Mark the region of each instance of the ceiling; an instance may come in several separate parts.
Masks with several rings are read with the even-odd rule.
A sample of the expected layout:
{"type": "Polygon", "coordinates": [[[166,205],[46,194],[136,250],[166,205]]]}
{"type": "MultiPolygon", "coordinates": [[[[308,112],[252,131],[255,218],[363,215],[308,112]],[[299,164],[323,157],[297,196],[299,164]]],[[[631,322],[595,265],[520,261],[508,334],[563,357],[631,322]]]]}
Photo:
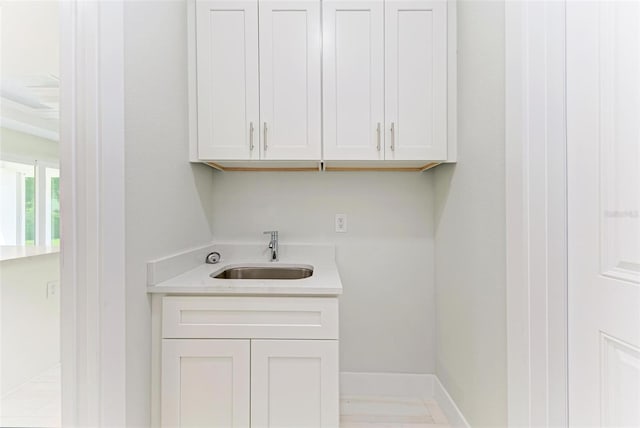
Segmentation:
{"type": "Polygon", "coordinates": [[[45,1],[9,2],[4,1],[0,4],[1,16],[1,41],[0,124],[3,127],[57,141],[59,137],[59,9],[57,1],[45,1]]]}

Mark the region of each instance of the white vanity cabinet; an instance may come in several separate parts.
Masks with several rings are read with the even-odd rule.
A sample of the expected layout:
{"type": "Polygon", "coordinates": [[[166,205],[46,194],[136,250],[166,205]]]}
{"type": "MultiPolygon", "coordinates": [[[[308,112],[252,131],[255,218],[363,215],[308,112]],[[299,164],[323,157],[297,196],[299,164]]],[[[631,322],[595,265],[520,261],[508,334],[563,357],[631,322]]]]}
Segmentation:
{"type": "Polygon", "coordinates": [[[162,427],[339,427],[338,306],[337,297],[294,297],[164,296],[162,300],[162,325],[160,415],[162,427]]]}
{"type": "Polygon", "coordinates": [[[442,0],[378,0],[358,1],[324,0],[323,5],[323,70],[324,160],[444,161],[448,160],[448,3],[442,0]]]}
{"type": "Polygon", "coordinates": [[[196,128],[197,160],[226,161],[266,160],[271,161],[312,160],[321,161],[321,33],[320,0],[197,0],[195,4],[195,53],[196,71],[190,98],[197,98],[197,124],[196,128]]]}

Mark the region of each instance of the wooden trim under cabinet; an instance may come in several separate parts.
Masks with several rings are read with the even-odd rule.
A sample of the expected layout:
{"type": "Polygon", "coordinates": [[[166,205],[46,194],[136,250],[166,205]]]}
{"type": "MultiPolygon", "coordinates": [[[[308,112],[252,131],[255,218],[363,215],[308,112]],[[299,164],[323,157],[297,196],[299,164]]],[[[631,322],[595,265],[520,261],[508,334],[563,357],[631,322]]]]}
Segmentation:
{"type": "Polygon", "coordinates": [[[396,163],[392,166],[385,166],[383,161],[375,166],[368,165],[364,166],[327,166],[324,162],[320,162],[317,167],[309,167],[305,166],[297,167],[275,166],[264,166],[260,167],[256,166],[226,166],[213,162],[204,162],[209,166],[217,170],[224,172],[229,171],[234,172],[319,172],[323,171],[332,172],[369,172],[373,171],[382,172],[423,172],[439,165],[443,162],[431,162],[421,165],[398,166],[396,163]]]}
{"type": "Polygon", "coordinates": [[[220,171],[233,171],[256,172],[267,172],[271,171],[286,172],[315,172],[319,171],[322,167],[251,167],[231,166],[229,167],[220,165],[220,164],[212,162],[204,162],[209,166],[220,171]]]}
{"type": "Polygon", "coordinates": [[[438,162],[432,162],[426,164],[422,166],[414,167],[383,167],[385,166],[377,167],[359,167],[325,166],[323,171],[336,171],[334,172],[345,171],[355,172],[362,171],[370,171],[393,172],[420,172],[425,171],[441,164],[438,162]]]}

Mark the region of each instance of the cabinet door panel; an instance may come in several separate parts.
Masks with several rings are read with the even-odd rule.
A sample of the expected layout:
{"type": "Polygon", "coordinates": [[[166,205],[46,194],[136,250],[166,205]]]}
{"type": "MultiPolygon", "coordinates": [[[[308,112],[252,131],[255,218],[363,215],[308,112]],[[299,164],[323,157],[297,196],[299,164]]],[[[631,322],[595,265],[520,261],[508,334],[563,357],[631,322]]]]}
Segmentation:
{"type": "Polygon", "coordinates": [[[249,426],[250,406],[250,344],[248,340],[176,340],[164,339],[163,343],[162,356],[162,427],[197,427],[212,426],[245,428],[249,426]]]}
{"type": "Polygon", "coordinates": [[[445,160],[447,150],[447,3],[443,0],[386,1],[385,44],[386,48],[385,67],[386,108],[385,115],[387,126],[387,143],[386,159],[395,160],[445,160]]]}
{"type": "Polygon", "coordinates": [[[320,11],[319,1],[267,1],[260,1],[260,106],[262,143],[261,148],[261,158],[271,160],[288,160],[321,159],[321,139],[320,58],[321,54],[320,11]]]}
{"type": "Polygon", "coordinates": [[[252,427],[269,428],[339,427],[338,365],[338,342],[330,340],[313,341],[303,340],[284,341],[280,340],[252,340],[251,347],[251,384],[252,398],[251,415],[252,427]]]}
{"type": "Polygon", "coordinates": [[[384,28],[383,1],[340,1],[330,0],[323,2],[323,57],[324,159],[331,160],[384,160],[384,28]]]}
{"type": "Polygon", "coordinates": [[[257,149],[259,136],[255,135],[254,150],[250,147],[251,133],[250,128],[251,122],[256,129],[259,123],[258,56],[258,10],[256,1],[197,1],[196,10],[198,117],[198,155],[200,159],[220,160],[229,159],[258,159],[259,153],[257,149]]]}

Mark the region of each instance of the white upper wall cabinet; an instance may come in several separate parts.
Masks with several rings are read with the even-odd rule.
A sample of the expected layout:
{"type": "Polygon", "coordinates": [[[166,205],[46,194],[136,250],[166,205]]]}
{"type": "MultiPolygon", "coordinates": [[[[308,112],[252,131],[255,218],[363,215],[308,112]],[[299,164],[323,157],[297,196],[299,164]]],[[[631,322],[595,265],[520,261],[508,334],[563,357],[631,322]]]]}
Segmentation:
{"type": "Polygon", "coordinates": [[[190,157],[192,161],[205,161],[217,168],[277,168],[315,171],[324,159],[324,170],[382,168],[422,170],[444,162],[456,161],[456,23],[455,1],[439,0],[253,0],[188,0],[189,40],[190,157]]]}
{"type": "Polygon", "coordinates": [[[291,1],[265,0],[259,2],[260,93],[261,142],[261,160],[321,160],[321,37],[320,0],[297,0],[291,1]]]}
{"type": "Polygon", "coordinates": [[[324,160],[384,160],[384,1],[350,1],[328,0],[323,2],[323,104],[324,134],[323,138],[324,160]]]}
{"type": "Polygon", "coordinates": [[[258,32],[258,5],[256,1],[235,0],[231,1],[204,1],[198,0],[196,4],[197,108],[197,153],[199,159],[208,160],[240,159],[244,160],[259,159],[258,140],[257,131],[251,131],[259,126],[258,32]]]}
{"type": "Polygon", "coordinates": [[[386,160],[447,160],[447,2],[440,0],[422,0],[400,1],[389,0],[385,4],[385,115],[387,127],[386,150],[386,160]]]}

